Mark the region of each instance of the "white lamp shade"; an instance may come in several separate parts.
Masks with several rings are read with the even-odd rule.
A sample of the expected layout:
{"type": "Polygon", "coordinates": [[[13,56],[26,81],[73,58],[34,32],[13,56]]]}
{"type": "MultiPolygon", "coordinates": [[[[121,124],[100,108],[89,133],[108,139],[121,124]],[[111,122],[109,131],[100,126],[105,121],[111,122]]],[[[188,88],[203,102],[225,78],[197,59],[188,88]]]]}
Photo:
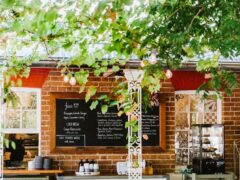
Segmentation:
{"type": "Polygon", "coordinates": [[[70,82],[69,80],[70,85],[73,85],[71,86],[76,85],[76,81],[75,77],[71,77],[70,82]]]}

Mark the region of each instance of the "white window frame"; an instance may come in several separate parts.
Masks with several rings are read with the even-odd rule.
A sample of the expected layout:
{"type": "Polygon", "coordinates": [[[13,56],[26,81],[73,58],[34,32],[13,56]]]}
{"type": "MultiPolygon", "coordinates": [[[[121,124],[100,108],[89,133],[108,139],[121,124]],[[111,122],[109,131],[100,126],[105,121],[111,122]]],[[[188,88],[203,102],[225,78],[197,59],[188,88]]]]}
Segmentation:
{"type": "MultiPolygon", "coordinates": [[[[38,134],[38,141],[39,139],[38,148],[38,153],[40,156],[41,152],[41,89],[39,88],[34,88],[16,87],[12,87],[11,90],[15,92],[36,92],[37,96],[37,127],[33,129],[21,128],[3,128],[2,130],[3,134],[38,134]]],[[[3,122],[4,124],[4,121],[3,122]]]]}
{"type": "Polygon", "coordinates": [[[3,101],[2,96],[3,98],[2,94],[3,96],[3,75],[1,70],[0,73],[0,180],[4,179],[3,178],[3,168],[4,162],[3,143],[3,137],[2,126],[3,124],[2,125],[3,121],[3,103],[2,103],[3,101]]]}
{"type": "MultiPolygon", "coordinates": [[[[184,90],[182,91],[175,91],[174,99],[175,115],[175,126],[176,128],[176,116],[177,114],[175,105],[177,100],[176,100],[175,96],[179,94],[192,95],[197,95],[197,94],[196,90],[184,90]]],[[[189,126],[185,129],[177,130],[175,129],[175,138],[176,136],[176,132],[178,132],[183,131],[188,132],[188,147],[186,148],[177,148],[177,149],[181,150],[182,149],[186,149],[188,152],[188,165],[190,161],[190,149],[191,151],[190,145],[189,143],[191,139],[190,138],[190,134],[191,134],[190,130],[191,130],[189,126]]],[[[217,124],[222,124],[222,99],[218,98],[217,101],[217,124]]],[[[189,106],[188,116],[188,126],[190,123],[190,108],[189,106]]],[[[209,95],[214,95],[214,93],[213,91],[209,91],[209,95]]],[[[174,147],[176,143],[176,139],[174,139],[174,147]]],[[[205,114],[204,109],[206,108],[203,108],[203,114],[205,114]]],[[[190,100],[188,103],[188,107],[190,104],[190,100]]],[[[204,93],[202,92],[200,92],[200,95],[204,93]]],[[[175,149],[175,153],[176,155],[176,147],[175,149]]],[[[204,106],[204,103],[203,104],[204,106]]],[[[204,116],[203,117],[204,119],[204,116]]]]}
{"type": "MultiPolygon", "coordinates": [[[[217,124],[222,124],[222,99],[218,98],[217,101],[217,124]]],[[[175,95],[180,94],[195,95],[198,93],[194,90],[185,90],[183,91],[175,91],[175,95]]],[[[209,95],[214,95],[214,92],[213,91],[209,91],[209,95]]],[[[200,95],[204,93],[202,92],[200,92],[200,95]]],[[[176,104],[176,100],[174,97],[175,101],[175,105],[176,104]]],[[[203,109],[203,114],[204,112],[204,107],[203,109]]],[[[190,117],[187,118],[190,119],[190,117]]],[[[176,111],[175,114],[176,116],[176,111]]]]}

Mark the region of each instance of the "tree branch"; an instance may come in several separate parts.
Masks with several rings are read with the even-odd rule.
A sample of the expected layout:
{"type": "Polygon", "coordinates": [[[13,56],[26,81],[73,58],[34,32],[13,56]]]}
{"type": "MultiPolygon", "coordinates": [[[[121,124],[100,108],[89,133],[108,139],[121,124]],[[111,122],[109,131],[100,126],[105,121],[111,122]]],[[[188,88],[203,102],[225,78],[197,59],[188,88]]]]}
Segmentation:
{"type": "Polygon", "coordinates": [[[177,13],[180,9],[179,7],[178,9],[176,9],[168,18],[167,16],[167,20],[168,20],[177,13]]]}
{"type": "Polygon", "coordinates": [[[188,29],[190,29],[193,23],[196,18],[204,9],[204,7],[202,6],[197,13],[193,18],[191,21],[191,22],[188,29]]]}
{"type": "Polygon", "coordinates": [[[46,42],[44,41],[42,41],[43,43],[48,56],[48,58],[51,58],[49,59],[54,60],[51,56],[51,55],[47,46],[46,42]]]}

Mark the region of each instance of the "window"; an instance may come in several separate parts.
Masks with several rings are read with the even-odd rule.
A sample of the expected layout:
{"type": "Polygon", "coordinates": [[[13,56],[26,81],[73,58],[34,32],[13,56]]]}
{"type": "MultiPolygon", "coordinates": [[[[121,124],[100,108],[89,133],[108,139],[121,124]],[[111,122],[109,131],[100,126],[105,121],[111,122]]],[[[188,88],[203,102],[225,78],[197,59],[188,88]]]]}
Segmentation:
{"type": "Polygon", "coordinates": [[[221,124],[221,100],[216,98],[215,95],[211,95],[205,100],[201,99],[202,95],[196,94],[196,91],[176,91],[175,94],[175,145],[176,165],[185,165],[190,164],[191,156],[191,126],[194,124],[221,124]]]}
{"type": "Polygon", "coordinates": [[[12,90],[16,93],[19,98],[19,102],[17,106],[18,107],[12,107],[11,103],[7,106],[5,103],[4,109],[4,113],[3,132],[6,133],[40,133],[40,89],[30,88],[13,88],[12,90]]]}
{"type": "MultiPolygon", "coordinates": [[[[19,102],[15,108],[11,104],[4,104],[3,109],[3,131],[5,139],[9,139],[12,134],[22,140],[25,150],[24,159],[23,157],[23,162],[25,165],[27,161],[32,160],[35,156],[39,154],[40,150],[40,139],[39,141],[41,130],[40,126],[41,124],[41,93],[40,89],[34,88],[11,88],[17,95],[19,99],[19,102]]],[[[4,156],[5,160],[9,160],[7,156],[4,156]]]]}

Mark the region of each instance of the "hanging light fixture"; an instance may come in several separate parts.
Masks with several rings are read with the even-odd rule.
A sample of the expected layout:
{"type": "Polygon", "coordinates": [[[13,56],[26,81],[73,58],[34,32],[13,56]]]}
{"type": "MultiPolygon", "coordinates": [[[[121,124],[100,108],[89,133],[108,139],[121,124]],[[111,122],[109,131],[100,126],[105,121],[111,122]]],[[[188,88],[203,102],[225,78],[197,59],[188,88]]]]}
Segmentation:
{"type": "Polygon", "coordinates": [[[167,79],[171,79],[173,75],[172,71],[169,69],[167,69],[165,74],[167,78],[167,79]]]}
{"type": "Polygon", "coordinates": [[[72,86],[76,85],[76,80],[75,75],[76,74],[72,73],[72,77],[71,77],[69,82],[71,86],[72,84],[72,86]]]}
{"type": "Polygon", "coordinates": [[[157,51],[154,49],[151,54],[150,56],[149,63],[152,64],[156,64],[157,62],[157,51]]]}
{"type": "Polygon", "coordinates": [[[64,72],[64,76],[63,81],[66,83],[70,82],[69,81],[68,73],[66,72],[64,72]]]}

